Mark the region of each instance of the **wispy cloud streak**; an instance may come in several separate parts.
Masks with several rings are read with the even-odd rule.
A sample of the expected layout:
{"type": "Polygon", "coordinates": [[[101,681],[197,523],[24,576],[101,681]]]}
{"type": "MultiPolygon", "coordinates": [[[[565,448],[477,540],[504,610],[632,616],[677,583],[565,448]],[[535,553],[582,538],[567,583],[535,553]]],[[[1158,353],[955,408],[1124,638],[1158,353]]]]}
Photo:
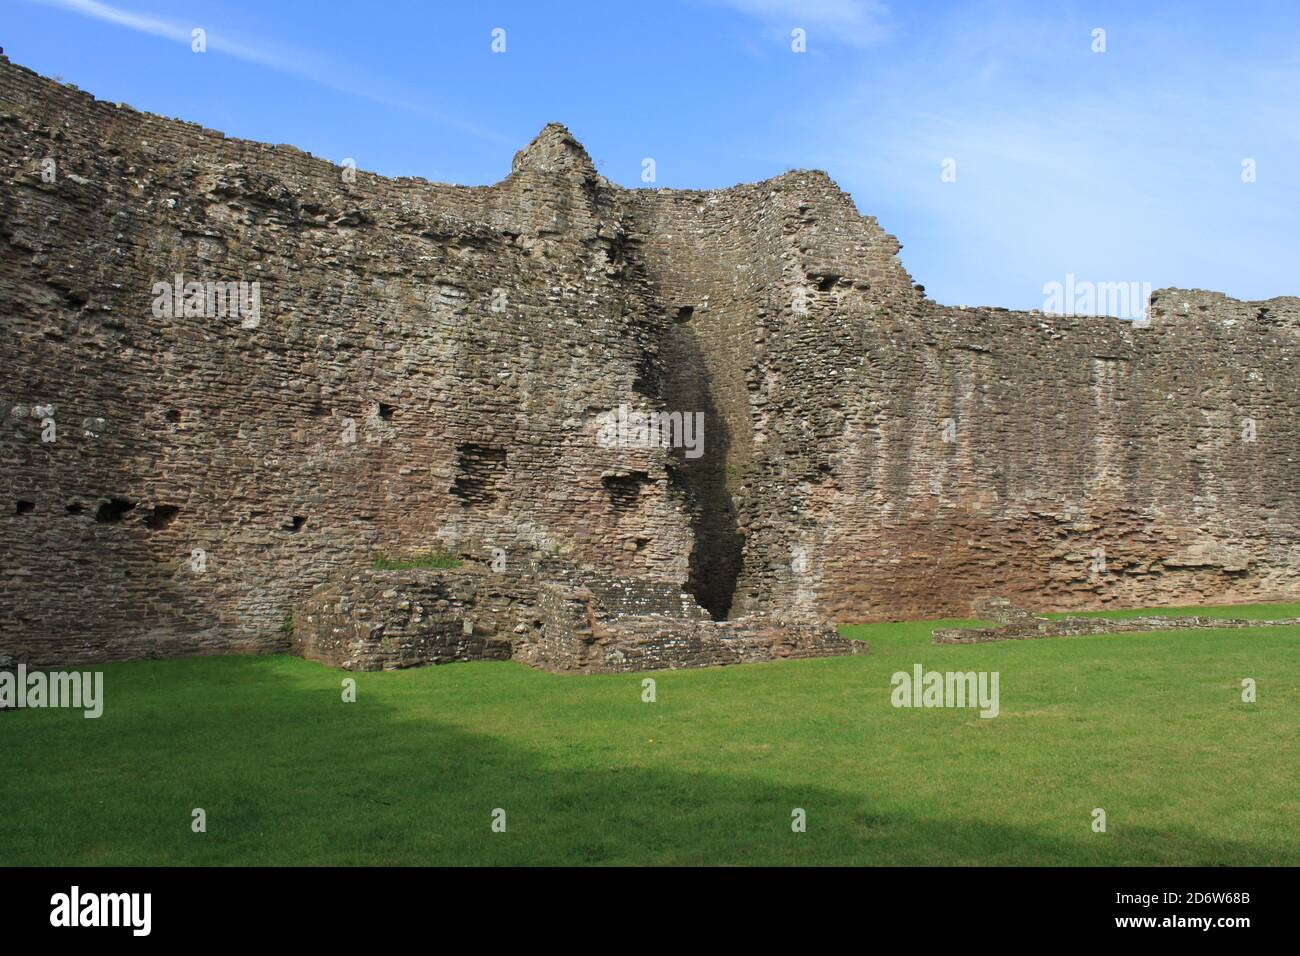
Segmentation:
{"type": "Polygon", "coordinates": [[[889,11],[885,4],[876,0],[716,0],[718,2],[763,21],[770,28],[785,31],[797,27],[820,30],[819,41],[856,46],[868,46],[881,41],[889,35],[889,11]]]}
{"type": "Polygon", "coordinates": [[[140,14],[96,0],[28,0],[33,2],[189,46],[192,41],[192,29],[203,26],[208,50],[285,74],[295,76],[340,93],[354,96],[391,108],[415,114],[492,142],[511,143],[506,137],[444,112],[428,108],[407,96],[395,95],[379,88],[371,81],[350,76],[347,70],[332,65],[302,51],[241,42],[206,25],[197,23],[188,25],[140,14]]]}

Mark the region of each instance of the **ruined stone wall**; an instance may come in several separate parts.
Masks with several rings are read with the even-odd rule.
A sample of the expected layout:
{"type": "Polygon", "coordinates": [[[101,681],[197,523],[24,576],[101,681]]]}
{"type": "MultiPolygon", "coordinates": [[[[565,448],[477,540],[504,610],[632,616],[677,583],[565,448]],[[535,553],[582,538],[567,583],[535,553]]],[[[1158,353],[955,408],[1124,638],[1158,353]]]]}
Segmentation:
{"type": "Polygon", "coordinates": [[[595,443],[595,416],[626,401],[654,361],[661,332],[627,269],[616,197],[565,130],[548,127],[496,187],[475,189],[355,174],[293,149],[226,139],[215,132],[113,106],[3,62],[0,71],[0,364],[5,369],[0,450],[7,503],[0,541],[4,637],[34,663],[285,646],[279,625],[292,605],[341,566],[365,567],[373,556],[438,548],[483,561],[499,546],[510,558],[550,552],[607,571],[681,583],[686,578],[691,532],[680,492],[669,485],[663,449],[604,449],[595,443]],[[155,317],[153,287],[179,273],[188,281],[258,281],[262,321],[252,329],[236,318],[155,317]],[[58,436],[48,443],[31,408],[51,406],[58,436]],[[55,161],[53,180],[41,177],[45,159],[55,161]]]}
{"type": "Polygon", "coordinates": [[[0,484],[0,648],[32,664],[288,647],[284,616],[319,585],[368,567],[374,555],[437,549],[480,563],[502,548],[512,571],[542,559],[587,575],[686,589],[715,617],[790,611],[845,621],[960,613],[979,592],[1007,593],[1035,610],[1276,598],[1300,591],[1298,300],[1241,303],[1210,293],[1163,290],[1146,329],[1113,320],[940,307],[925,299],[897,260],[898,245],[822,173],[802,172],[713,192],[619,189],[603,179],[563,127],[546,127],[496,186],[470,188],[348,172],[290,147],[252,143],[96,100],[0,59],[0,484]],[[598,415],[619,407],[705,412],[705,454],[598,444],[598,415]],[[257,281],[261,318],[153,315],[155,282],[257,281]],[[1242,442],[1242,418],[1256,422],[1256,441],[1242,442]]]}
{"type": "Polygon", "coordinates": [[[921,297],[897,259],[898,244],[869,217],[860,217],[850,198],[822,172],[795,171],[769,181],[716,192],[662,191],[638,196],[637,221],[656,288],[676,318],[665,354],[673,357],[665,401],[705,410],[712,424],[703,460],[683,463],[699,511],[692,568],[707,608],[735,614],[779,606],[815,607],[816,595],[793,569],[795,562],[824,549],[825,522],[816,509],[816,493],[835,467],[831,451],[842,434],[846,383],[859,367],[860,324],[877,310],[920,304],[921,297]]]}
{"type": "Polygon", "coordinates": [[[348,670],[384,670],[458,661],[511,659],[560,673],[608,673],[707,666],[868,653],[866,643],[843,638],[825,620],[760,614],[724,622],[716,622],[683,591],[638,580],[583,579],[581,573],[540,580],[536,574],[495,573],[475,566],[448,570],[359,571],[317,587],[295,610],[292,622],[292,648],[302,656],[348,670]]]}
{"type": "Polygon", "coordinates": [[[1290,298],[1250,304],[1212,293],[1165,290],[1156,294],[1145,326],[1106,318],[940,307],[926,300],[897,262],[898,245],[822,174],[798,172],[721,193],[661,193],[643,196],[647,259],[670,307],[695,305],[686,326],[704,361],[703,387],[680,392],[721,411],[725,424],[702,468],[705,487],[724,490],[695,496],[716,510],[711,539],[738,555],[730,612],[777,607],[815,609],[842,621],[960,614],[981,592],[1007,593],[1036,609],[1253,600],[1294,595],[1300,585],[1300,475],[1294,466],[1300,435],[1300,303],[1290,298]]]}
{"type": "Polygon", "coordinates": [[[1300,376],[1297,369],[1300,302],[1292,298],[1245,304],[1208,293],[1165,290],[1154,295],[1148,328],[1108,319],[927,307],[915,322],[890,317],[867,327],[865,378],[853,387],[859,397],[846,426],[843,463],[823,514],[834,535],[815,573],[823,607],[840,620],[963,612],[973,596],[993,590],[1036,610],[1246,601],[1295,595],[1300,575],[1300,475],[1295,467],[1300,433],[1300,376]]]}
{"type": "Polygon", "coordinates": [[[526,639],[537,627],[537,586],[516,574],[496,574],[467,570],[360,571],[319,586],[296,607],[289,623],[292,648],[302,657],[348,670],[369,671],[460,661],[511,658],[512,641],[526,639]]]}

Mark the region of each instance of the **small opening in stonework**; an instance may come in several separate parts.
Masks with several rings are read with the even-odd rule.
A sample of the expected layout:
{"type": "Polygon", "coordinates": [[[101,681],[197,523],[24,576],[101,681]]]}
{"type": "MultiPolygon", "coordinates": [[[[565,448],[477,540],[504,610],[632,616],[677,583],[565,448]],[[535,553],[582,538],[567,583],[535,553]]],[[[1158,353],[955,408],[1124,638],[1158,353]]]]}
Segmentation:
{"type": "Polygon", "coordinates": [[[378,405],[379,417],[384,420],[391,420],[396,409],[395,405],[379,402],[378,405]]]}
{"type": "Polygon", "coordinates": [[[27,500],[17,500],[16,503],[15,513],[19,515],[26,514],[34,510],[34,502],[27,500]]]}
{"type": "Polygon", "coordinates": [[[602,484],[616,509],[629,509],[636,506],[643,487],[649,482],[649,475],[645,472],[637,471],[624,475],[607,475],[602,477],[602,484]]]}
{"type": "Polygon", "coordinates": [[[477,443],[465,443],[457,446],[457,459],[456,474],[449,493],[466,504],[485,503],[495,500],[497,486],[506,475],[506,451],[504,447],[477,443]]]}
{"type": "Polygon", "coordinates": [[[291,532],[297,532],[302,528],[307,520],[305,516],[293,515],[284,523],[284,528],[291,532]]]}
{"type": "Polygon", "coordinates": [[[166,420],[171,423],[180,423],[182,415],[179,409],[169,409],[165,414],[166,420]]]}
{"type": "Polygon", "coordinates": [[[111,498],[106,502],[101,504],[96,513],[95,520],[102,523],[113,523],[120,522],[125,514],[135,508],[135,503],[121,498],[111,498]]]}
{"type": "Polygon", "coordinates": [[[689,322],[693,317],[694,307],[690,306],[683,306],[678,309],[676,316],[676,321],[679,323],[689,322]]]}
{"type": "Polygon", "coordinates": [[[841,276],[830,274],[818,277],[817,282],[817,286],[818,290],[823,292],[830,291],[838,281],[841,276]]]}
{"type": "Polygon", "coordinates": [[[81,514],[85,509],[82,504],[78,502],[71,502],[66,505],[65,509],[68,514],[75,515],[81,514]]]}
{"type": "Polygon", "coordinates": [[[152,512],[146,520],[146,526],[152,530],[160,530],[170,525],[174,520],[179,511],[179,506],[159,504],[154,506],[152,512]]]}

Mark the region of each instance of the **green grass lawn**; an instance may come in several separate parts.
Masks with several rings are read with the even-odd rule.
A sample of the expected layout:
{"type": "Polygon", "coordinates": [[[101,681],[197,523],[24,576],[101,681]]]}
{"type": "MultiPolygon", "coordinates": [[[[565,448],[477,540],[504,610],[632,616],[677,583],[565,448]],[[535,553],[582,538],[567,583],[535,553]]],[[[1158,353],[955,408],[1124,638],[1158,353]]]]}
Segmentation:
{"type": "MultiPolygon", "coordinates": [[[[97,721],[72,711],[28,710],[0,714],[0,864],[1292,864],[1300,864],[1300,628],[1115,635],[938,647],[928,643],[933,622],[848,627],[873,645],[867,656],[617,676],[557,676],[505,661],[353,675],[290,657],[231,657],[105,665],[105,712],[97,721]],[[999,671],[1001,715],[981,720],[972,709],[894,709],[889,676],[916,663],[930,670],[999,671]],[[356,677],[358,702],[341,702],[341,680],[356,677]],[[1240,701],[1243,677],[1258,681],[1258,702],[1240,701]],[[207,833],[191,833],[191,809],[206,809],[207,833]],[[641,681],[657,680],[657,703],[641,702],[641,681]],[[1091,811],[1106,809],[1107,833],[1091,832],[1091,811]],[[807,813],[807,833],[790,832],[794,807],[807,813]],[[507,811],[507,832],[491,832],[492,810],[507,811]]],[[[1223,616],[1295,617],[1300,605],[1220,609],[1223,616]]]]}

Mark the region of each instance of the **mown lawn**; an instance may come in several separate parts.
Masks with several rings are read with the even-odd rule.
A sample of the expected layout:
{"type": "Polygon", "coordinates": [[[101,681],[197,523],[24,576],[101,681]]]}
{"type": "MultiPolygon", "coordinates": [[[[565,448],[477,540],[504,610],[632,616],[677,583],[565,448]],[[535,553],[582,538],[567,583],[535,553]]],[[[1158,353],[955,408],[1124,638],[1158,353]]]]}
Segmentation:
{"type": "MultiPolygon", "coordinates": [[[[0,864],[1300,864],[1300,628],[1124,635],[935,647],[928,622],[848,628],[873,644],[870,656],[620,676],[556,676],[507,662],[352,675],[290,657],[227,657],[106,666],[104,717],[86,721],[78,711],[24,710],[0,715],[0,864]],[[917,663],[928,670],[999,671],[1001,716],[981,720],[974,710],[892,708],[890,676],[917,663]],[[356,677],[358,702],[341,701],[341,680],[356,677]],[[191,809],[207,811],[207,833],[191,833],[191,809]],[[1240,701],[1245,676],[1258,682],[1258,702],[1240,701]],[[791,833],[791,810],[806,810],[807,833],[791,833]],[[642,703],[642,678],[657,681],[657,703],[642,703]],[[493,809],[506,810],[506,833],[490,830],[493,809]],[[1090,829],[1096,807],[1107,813],[1107,833],[1090,829]]],[[[1300,605],[1219,609],[1222,616],[1296,617],[1300,605]]]]}

